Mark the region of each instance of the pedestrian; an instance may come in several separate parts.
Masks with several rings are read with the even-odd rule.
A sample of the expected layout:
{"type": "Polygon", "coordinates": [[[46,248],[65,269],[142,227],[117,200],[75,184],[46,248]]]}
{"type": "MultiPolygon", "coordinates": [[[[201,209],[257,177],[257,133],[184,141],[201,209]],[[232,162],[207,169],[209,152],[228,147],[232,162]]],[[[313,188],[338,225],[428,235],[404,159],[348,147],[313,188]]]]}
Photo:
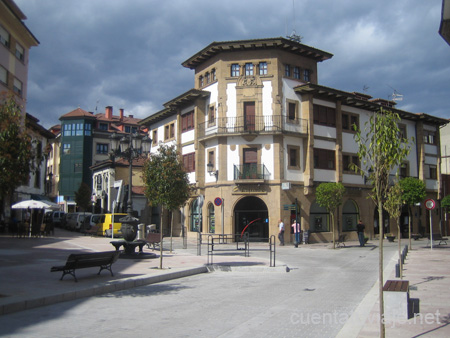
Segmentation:
{"type": "Polygon", "coordinates": [[[296,221],[298,220],[294,219],[292,224],[291,226],[293,229],[295,236],[295,241],[294,243],[295,247],[298,247],[298,244],[300,244],[300,239],[301,229],[300,224],[296,221]]]}
{"type": "Polygon", "coordinates": [[[358,238],[360,243],[360,247],[364,247],[365,245],[364,234],[365,226],[362,222],[360,219],[357,225],[357,230],[358,238]]]}
{"type": "Polygon", "coordinates": [[[278,225],[279,231],[278,236],[280,243],[281,246],[284,246],[284,230],[285,232],[284,224],[282,220],[283,219],[279,219],[279,221],[278,225]]]}

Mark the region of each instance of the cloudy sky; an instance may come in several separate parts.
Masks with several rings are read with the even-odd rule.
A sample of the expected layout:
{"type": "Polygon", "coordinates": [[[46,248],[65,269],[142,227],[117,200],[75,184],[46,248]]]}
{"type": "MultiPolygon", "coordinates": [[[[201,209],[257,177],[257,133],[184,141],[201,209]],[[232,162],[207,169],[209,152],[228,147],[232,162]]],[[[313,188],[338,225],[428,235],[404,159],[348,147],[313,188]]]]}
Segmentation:
{"type": "Polygon", "coordinates": [[[41,120],[41,124],[48,127],[59,123],[59,117],[79,107],[88,111],[103,112],[105,106],[112,105],[117,116],[119,107],[136,117],[144,118],[162,109],[164,103],[194,87],[194,71],[182,67],[181,63],[212,42],[287,36],[294,31],[303,38],[302,43],[334,54],[332,59],[319,64],[319,84],[346,91],[363,91],[376,98],[392,99],[393,90],[404,96],[396,107],[415,113],[424,113],[450,119],[450,46],[438,35],[441,13],[442,0],[233,0],[15,0],[27,17],[26,24],[40,42],[39,46],[31,49],[27,111],[41,120]]]}

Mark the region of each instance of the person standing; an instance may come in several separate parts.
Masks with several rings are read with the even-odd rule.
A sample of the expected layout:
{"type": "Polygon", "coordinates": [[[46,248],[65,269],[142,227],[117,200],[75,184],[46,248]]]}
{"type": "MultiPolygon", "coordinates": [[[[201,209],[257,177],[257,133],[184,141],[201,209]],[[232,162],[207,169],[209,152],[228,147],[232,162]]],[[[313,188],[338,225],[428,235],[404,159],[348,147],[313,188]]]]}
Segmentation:
{"type": "Polygon", "coordinates": [[[279,231],[278,236],[280,243],[281,246],[284,246],[284,230],[285,232],[284,224],[282,220],[283,219],[279,219],[279,221],[278,225],[279,231]]]}
{"type": "Polygon", "coordinates": [[[295,247],[298,247],[298,244],[300,244],[300,240],[301,228],[299,223],[294,219],[292,224],[291,226],[293,229],[295,236],[295,244],[294,242],[295,247]]]}
{"type": "Polygon", "coordinates": [[[360,219],[357,225],[357,229],[358,237],[360,243],[360,247],[361,247],[365,246],[364,235],[365,226],[362,222],[360,219]]]}

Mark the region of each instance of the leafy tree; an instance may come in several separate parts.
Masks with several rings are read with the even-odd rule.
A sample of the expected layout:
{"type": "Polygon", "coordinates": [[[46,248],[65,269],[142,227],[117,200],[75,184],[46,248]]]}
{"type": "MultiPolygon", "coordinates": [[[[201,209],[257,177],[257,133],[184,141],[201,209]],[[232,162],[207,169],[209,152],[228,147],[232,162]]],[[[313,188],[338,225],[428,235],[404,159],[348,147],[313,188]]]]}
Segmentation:
{"type": "Polygon", "coordinates": [[[394,219],[397,225],[398,249],[399,260],[400,268],[400,278],[402,278],[402,272],[403,266],[402,268],[401,251],[401,238],[400,219],[402,206],[403,202],[402,195],[403,191],[400,184],[396,183],[395,185],[390,188],[387,194],[387,198],[384,204],[385,210],[389,213],[390,217],[394,219]]]}
{"type": "MultiPolygon", "coordinates": [[[[158,153],[152,154],[148,160],[144,163],[143,172],[143,177],[145,189],[145,194],[151,205],[160,205],[171,213],[185,205],[190,196],[190,186],[187,174],[185,170],[182,162],[175,146],[170,146],[160,145],[158,153]]],[[[162,226],[162,211],[161,214],[161,226],[160,233],[161,237],[160,254],[160,269],[162,269],[162,241],[163,237],[162,226]]],[[[170,225],[171,235],[173,227],[173,218],[170,225]]]]}
{"type": "Polygon", "coordinates": [[[407,177],[402,179],[401,179],[399,183],[403,192],[402,197],[404,203],[408,206],[409,222],[409,248],[412,249],[411,232],[412,217],[413,217],[412,207],[416,204],[424,200],[426,196],[426,188],[425,183],[417,178],[413,177],[407,177]]]}
{"type": "Polygon", "coordinates": [[[0,200],[4,201],[4,198],[11,197],[14,190],[20,186],[28,183],[31,171],[35,169],[36,162],[32,161],[34,156],[32,147],[31,138],[24,130],[24,124],[21,111],[21,106],[17,103],[14,94],[2,95],[0,107],[0,200]]]}
{"type": "Polygon", "coordinates": [[[380,325],[380,337],[385,337],[384,314],[383,285],[383,203],[386,198],[389,185],[389,176],[394,169],[398,169],[400,165],[409,152],[409,141],[401,137],[401,135],[398,125],[400,118],[398,114],[381,108],[379,112],[373,114],[365,125],[364,133],[360,130],[356,131],[355,139],[358,145],[358,154],[361,163],[361,167],[352,166],[355,171],[368,178],[368,180],[372,185],[370,196],[376,205],[378,206],[380,230],[379,239],[379,291],[380,325]]]}
{"type": "Polygon", "coordinates": [[[91,189],[86,183],[82,182],[79,187],[78,191],[75,192],[75,201],[77,205],[82,211],[86,211],[87,210],[91,207],[91,193],[92,193],[91,189]]]}
{"type": "Polygon", "coordinates": [[[345,193],[345,187],[340,183],[320,183],[316,190],[316,200],[319,205],[326,208],[329,213],[331,217],[332,228],[333,238],[333,249],[335,249],[335,216],[338,206],[342,204],[342,198],[345,193]]]}
{"type": "Polygon", "coordinates": [[[448,213],[448,211],[450,208],[450,195],[448,195],[444,197],[441,202],[441,207],[445,209],[448,213]]]}

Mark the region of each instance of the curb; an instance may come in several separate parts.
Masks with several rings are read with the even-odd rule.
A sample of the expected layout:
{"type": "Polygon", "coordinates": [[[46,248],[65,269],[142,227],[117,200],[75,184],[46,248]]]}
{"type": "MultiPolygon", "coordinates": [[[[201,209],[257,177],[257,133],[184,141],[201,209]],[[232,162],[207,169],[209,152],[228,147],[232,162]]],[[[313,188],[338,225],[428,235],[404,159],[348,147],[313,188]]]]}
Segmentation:
{"type": "Polygon", "coordinates": [[[97,285],[92,287],[88,287],[74,291],[25,299],[27,300],[17,300],[0,306],[0,316],[3,315],[26,310],[58,303],[68,301],[114,292],[166,281],[174,279],[181,278],[208,272],[207,266],[202,266],[202,267],[183,269],[176,271],[164,273],[154,276],[147,275],[114,280],[103,285],[97,285]]]}

